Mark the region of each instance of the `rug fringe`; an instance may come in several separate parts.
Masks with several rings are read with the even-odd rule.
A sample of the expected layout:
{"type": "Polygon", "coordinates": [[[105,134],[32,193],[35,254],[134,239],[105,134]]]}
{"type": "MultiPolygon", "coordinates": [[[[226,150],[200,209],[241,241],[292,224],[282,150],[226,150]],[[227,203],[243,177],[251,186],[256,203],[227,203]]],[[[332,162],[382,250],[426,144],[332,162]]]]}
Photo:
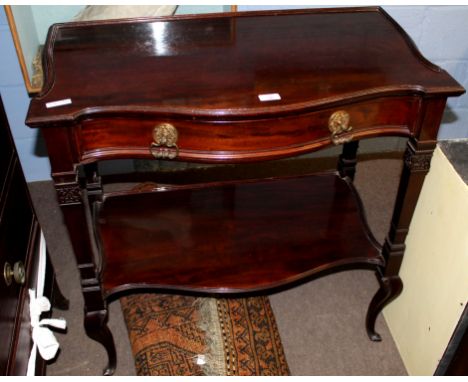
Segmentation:
{"type": "Polygon", "coordinates": [[[206,376],[226,376],[226,371],[223,336],[221,327],[218,316],[217,302],[215,298],[198,298],[197,302],[200,308],[200,316],[199,326],[206,334],[206,338],[207,354],[201,355],[205,363],[200,366],[206,376]]]}

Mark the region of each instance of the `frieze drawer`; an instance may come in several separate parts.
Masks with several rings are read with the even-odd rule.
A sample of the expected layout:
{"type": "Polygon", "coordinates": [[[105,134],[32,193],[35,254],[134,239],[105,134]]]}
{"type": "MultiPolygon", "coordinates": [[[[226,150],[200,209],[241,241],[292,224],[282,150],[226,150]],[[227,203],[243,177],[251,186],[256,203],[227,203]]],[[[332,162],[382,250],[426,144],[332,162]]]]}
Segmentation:
{"type": "Polygon", "coordinates": [[[126,156],[130,157],[189,160],[212,162],[225,161],[239,162],[252,160],[271,159],[313,151],[328,145],[341,144],[354,139],[387,135],[396,135],[409,136],[414,129],[414,117],[419,110],[420,100],[416,97],[404,97],[402,98],[382,98],[370,101],[339,106],[293,116],[285,116],[274,120],[266,119],[231,121],[221,121],[191,120],[175,118],[150,118],[146,117],[118,118],[97,118],[83,121],[76,133],[81,144],[81,160],[86,161],[126,156]]]}

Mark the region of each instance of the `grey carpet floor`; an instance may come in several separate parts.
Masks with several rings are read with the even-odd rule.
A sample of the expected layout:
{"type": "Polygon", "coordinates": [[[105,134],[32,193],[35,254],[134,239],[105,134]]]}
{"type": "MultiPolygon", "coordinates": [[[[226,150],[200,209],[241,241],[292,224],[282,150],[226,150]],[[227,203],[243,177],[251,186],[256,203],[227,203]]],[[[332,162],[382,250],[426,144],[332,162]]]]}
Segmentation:
{"type": "MultiPolygon", "coordinates": [[[[379,343],[372,343],[367,337],[364,324],[367,307],[378,286],[374,274],[369,271],[348,271],[321,278],[270,296],[271,301],[292,375],[406,375],[406,371],[383,317],[378,317],[377,328],[384,340],[379,343]]],[[[56,334],[62,348],[55,361],[48,366],[47,374],[52,376],[79,375],[100,375],[106,362],[106,356],[102,346],[87,337],[83,328],[83,302],[76,265],[51,182],[35,182],[29,184],[34,205],[46,239],[59,284],[65,296],[71,300],[70,310],[62,312],[55,310],[54,317],[63,316],[68,322],[67,334],[56,334]]],[[[401,169],[399,160],[384,159],[359,163],[355,182],[365,205],[369,223],[377,239],[382,241],[386,233],[396,192],[396,183],[401,169]]],[[[128,337],[119,302],[111,302],[109,326],[113,333],[116,344],[118,361],[116,375],[136,375],[128,337]]]]}

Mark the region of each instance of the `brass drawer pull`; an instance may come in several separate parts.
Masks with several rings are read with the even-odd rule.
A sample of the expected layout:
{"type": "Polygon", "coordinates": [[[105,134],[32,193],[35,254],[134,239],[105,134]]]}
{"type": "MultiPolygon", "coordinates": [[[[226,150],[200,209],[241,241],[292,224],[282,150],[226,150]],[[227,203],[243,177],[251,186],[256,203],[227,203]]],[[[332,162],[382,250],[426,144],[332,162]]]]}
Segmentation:
{"type": "Polygon", "coordinates": [[[343,133],[349,132],[352,130],[352,126],[349,125],[350,121],[350,117],[349,113],[343,110],[340,110],[333,113],[330,117],[328,123],[328,127],[331,133],[331,139],[334,144],[337,145],[349,142],[353,139],[353,135],[339,136],[343,133]]]}
{"type": "Polygon", "coordinates": [[[153,156],[158,159],[173,159],[177,157],[179,152],[179,149],[177,145],[178,136],[178,132],[176,128],[171,124],[167,123],[163,123],[154,127],[153,132],[153,141],[150,147],[150,151],[153,156]]]}
{"type": "Polygon", "coordinates": [[[13,279],[17,284],[22,285],[25,283],[25,270],[23,262],[19,261],[14,264],[13,269],[11,266],[8,262],[5,263],[4,268],[4,279],[7,286],[11,286],[13,279]]]}

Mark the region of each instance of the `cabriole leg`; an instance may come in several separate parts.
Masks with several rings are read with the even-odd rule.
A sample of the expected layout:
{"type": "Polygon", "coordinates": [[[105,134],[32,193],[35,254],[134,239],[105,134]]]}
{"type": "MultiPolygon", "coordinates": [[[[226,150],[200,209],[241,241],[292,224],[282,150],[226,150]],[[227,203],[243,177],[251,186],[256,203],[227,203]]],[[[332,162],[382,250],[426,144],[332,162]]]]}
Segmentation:
{"type": "MultiPolygon", "coordinates": [[[[64,221],[67,226],[79,269],[85,308],[84,324],[87,335],[104,346],[108,356],[108,364],[104,371],[104,375],[112,375],[116,367],[116,353],[113,338],[107,324],[108,310],[103,295],[99,269],[96,263],[96,259],[100,254],[94,254],[94,247],[90,235],[91,219],[88,207],[88,189],[80,187],[76,172],[58,174],[60,175],[54,178],[59,203],[63,213],[64,221]]],[[[97,180],[92,186],[92,198],[99,198],[99,184],[97,180]]]]}
{"type": "Polygon", "coordinates": [[[404,159],[404,164],[396,200],[390,229],[382,249],[382,255],[386,262],[385,268],[376,273],[381,287],[372,300],[369,307],[366,320],[366,329],[371,340],[380,342],[381,338],[375,331],[375,322],[378,315],[386,305],[396,298],[402,292],[403,284],[398,275],[405,249],[405,241],[409,227],[426,174],[429,170],[431,157],[435,146],[435,142],[419,142],[414,138],[409,140],[404,159]]]}
{"type": "Polygon", "coordinates": [[[370,304],[366,318],[366,328],[369,338],[373,341],[381,341],[381,337],[375,330],[375,325],[377,317],[384,307],[397,297],[398,297],[402,290],[403,286],[402,282],[399,276],[394,276],[388,277],[379,278],[380,282],[380,287],[370,304]]]}
{"type": "Polygon", "coordinates": [[[112,334],[107,325],[108,313],[107,308],[103,310],[88,312],[85,311],[84,325],[87,335],[94,340],[100,343],[106,350],[108,358],[108,363],[102,374],[108,376],[113,375],[115,371],[117,362],[115,346],[112,334]]]}

